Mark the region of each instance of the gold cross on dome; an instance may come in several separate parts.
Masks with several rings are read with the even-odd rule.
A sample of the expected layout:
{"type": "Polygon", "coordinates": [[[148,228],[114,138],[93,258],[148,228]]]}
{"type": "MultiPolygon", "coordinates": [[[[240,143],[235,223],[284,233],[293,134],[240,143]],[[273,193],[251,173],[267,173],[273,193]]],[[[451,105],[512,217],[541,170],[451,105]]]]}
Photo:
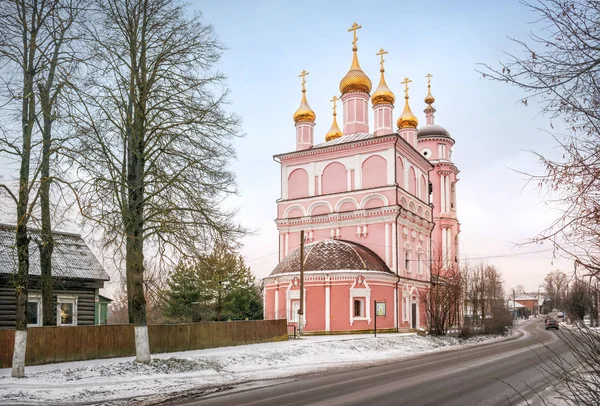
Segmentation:
{"type": "Polygon", "coordinates": [[[358,23],[354,22],[351,28],[348,29],[348,32],[353,31],[353,37],[354,35],[353,41],[352,43],[355,48],[356,46],[357,38],[356,31],[361,28],[362,28],[362,26],[357,24],[358,23]]]}
{"type": "Polygon", "coordinates": [[[405,97],[408,97],[408,84],[412,82],[412,80],[410,80],[406,77],[403,79],[405,80],[400,83],[405,85],[405,91],[404,89],[405,95],[405,97]]]}
{"type": "Polygon", "coordinates": [[[428,81],[428,87],[430,87],[430,84],[431,78],[433,75],[432,76],[429,72],[426,76],[426,77],[428,81]]]}
{"type": "Polygon", "coordinates": [[[381,47],[380,51],[375,54],[381,57],[380,63],[381,69],[382,72],[384,69],[384,55],[389,53],[382,48],[381,47]]]}
{"type": "Polygon", "coordinates": [[[302,91],[305,92],[305,85],[306,81],[305,76],[309,74],[310,73],[305,70],[303,70],[299,76],[300,77],[302,78],[302,91]]]}
{"type": "Polygon", "coordinates": [[[338,97],[334,95],[331,101],[329,102],[333,102],[333,115],[336,116],[336,104],[339,99],[338,97]]]}

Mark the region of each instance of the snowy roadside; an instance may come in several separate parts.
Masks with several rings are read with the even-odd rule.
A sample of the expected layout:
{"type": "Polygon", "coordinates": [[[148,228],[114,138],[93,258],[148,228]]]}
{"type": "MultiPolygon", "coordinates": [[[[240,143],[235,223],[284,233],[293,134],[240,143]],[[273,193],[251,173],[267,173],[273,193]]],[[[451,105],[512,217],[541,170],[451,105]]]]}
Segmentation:
{"type": "Polygon", "coordinates": [[[412,334],[385,334],[375,338],[371,335],[325,336],[307,337],[297,340],[153,355],[151,364],[136,364],[132,357],[74,362],[27,367],[25,379],[10,379],[10,369],[0,369],[0,404],[29,403],[104,403],[127,399],[124,403],[159,395],[164,398],[179,392],[230,385],[250,381],[289,377],[305,373],[321,371],[335,367],[385,361],[404,356],[416,355],[487,342],[505,340],[505,336],[476,336],[468,340],[461,340],[451,337],[423,337],[412,334]]]}

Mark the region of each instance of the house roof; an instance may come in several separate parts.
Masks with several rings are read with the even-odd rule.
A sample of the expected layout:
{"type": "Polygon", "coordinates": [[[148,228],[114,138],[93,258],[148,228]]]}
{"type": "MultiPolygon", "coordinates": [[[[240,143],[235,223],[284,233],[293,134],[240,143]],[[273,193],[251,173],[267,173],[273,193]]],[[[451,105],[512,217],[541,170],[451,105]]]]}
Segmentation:
{"type": "MultiPolygon", "coordinates": [[[[52,258],[52,276],[59,278],[100,280],[105,281],[111,280],[109,276],[80,235],[62,232],[53,232],[54,242],[54,248],[52,258]]],[[[16,272],[17,266],[17,256],[15,244],[15,225],[0,224],[0,274],[12,274],[16,272]]],[[[29,247],[30,263],[29,275],[41,276],[39,250],[36,241],[40,241],[40,230],[28,228],[31,239],[29,247]]]]}
{"type": "MultiPolygon", "coordinates": [[[[374,271],[383,272],[393,274],[379,256],[367,247],[353,242],[341,240],[331,240],[327,239],[314,243],[305,245],[304,260],[304,271],[334,271],[338,270],[351,271],[359,271],[363,272],[374,271]]],[[[275,268],[269,276],[274,276],[279,274],[299,272],[300,268],[300,248],[285,257],[275,268]]]]}

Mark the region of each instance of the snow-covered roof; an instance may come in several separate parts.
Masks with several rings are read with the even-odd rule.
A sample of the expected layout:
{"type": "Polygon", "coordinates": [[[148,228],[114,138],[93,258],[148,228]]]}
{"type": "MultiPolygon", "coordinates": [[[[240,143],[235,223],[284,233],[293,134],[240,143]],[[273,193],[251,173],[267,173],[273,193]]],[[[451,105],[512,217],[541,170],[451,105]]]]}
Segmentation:
{"type": "Polygon", "coordinates": [[[524,295],[520,296],[518,296],[514,299],[518,301],[520,300],[523,301],[537,300],[536,297],[524,295]]]}
{"type": "MultiPolygon", "coordinates": [[[[305,245],[304,252],[304,271],[330,271],[341,270],[364,271],[376,271],[388,273],[392,273],[381,258],[371,250],[364,246],[350,241],[338,240],[323,240],[318,242],[305,245]]],[[[270,276],[286,273],[299,272],[300,268],[300,248],[285,257],[275,268],[270,276]]]]}
{"type": "MultiPolygon", "coordinates": [[[[54,244],[52,259],[52,276],[60,278],[85,279],[109,281],[110,277],[79,234],[59,232],[53,232],[54,244]]],[[[15,244],[15,226],[0,224],[0,274],[12,274],[16,272],[17,266],[17,254],[15,244]]],[[[37,241],[40,241],[40,230],[28,228],[30,238],[29,251],[30,275],[41,276],[40,257],[37,241]]]]}
{"type": "Polygon", "coordinates": [[[367,133],[358,132],[353,134],[345,135],[341,137],[322,143],[316,145],[312,148],[318,148],[347,143],[350,142],[373,138],[374,136],[373,134],[367,133]]]}

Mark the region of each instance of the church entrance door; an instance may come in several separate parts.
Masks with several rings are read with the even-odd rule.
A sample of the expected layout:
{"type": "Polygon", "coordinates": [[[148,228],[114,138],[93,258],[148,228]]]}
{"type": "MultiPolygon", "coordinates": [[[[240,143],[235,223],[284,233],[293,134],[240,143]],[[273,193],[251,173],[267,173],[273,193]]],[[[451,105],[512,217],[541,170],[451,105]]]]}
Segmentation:
{"type": "Polygon", "coordinates": [[[412,328],[415,329],[416,329],[417,323],[417,305],[416,303],[412,303],[412,317],[411,319],[412,323],[412,328]]]}

